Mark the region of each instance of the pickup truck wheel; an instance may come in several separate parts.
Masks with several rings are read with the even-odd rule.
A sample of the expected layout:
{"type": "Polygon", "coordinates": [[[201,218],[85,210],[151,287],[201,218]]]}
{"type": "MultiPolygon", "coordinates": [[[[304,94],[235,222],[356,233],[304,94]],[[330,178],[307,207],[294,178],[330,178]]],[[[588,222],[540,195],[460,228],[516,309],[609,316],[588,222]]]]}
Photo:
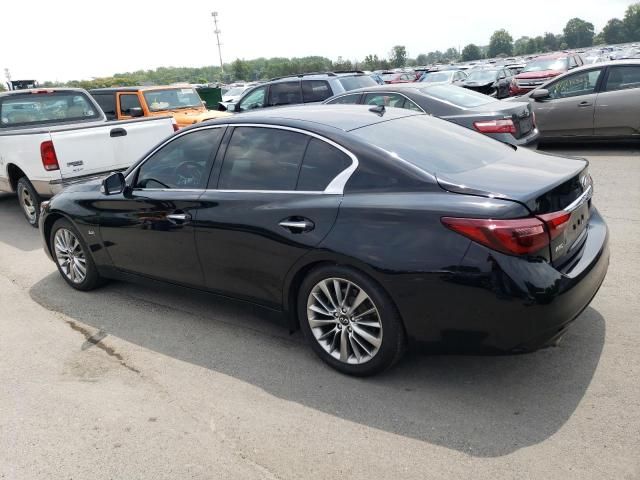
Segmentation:
{"type": "Polygon", "coordinates": [[[40,209],[41,199],[31,183],[26,177],[22,177],[18,180],[16,188],[20,205],[25,216],[30,225],[35,228],[38,228],[38,223],[40,215],[40,209]]]}

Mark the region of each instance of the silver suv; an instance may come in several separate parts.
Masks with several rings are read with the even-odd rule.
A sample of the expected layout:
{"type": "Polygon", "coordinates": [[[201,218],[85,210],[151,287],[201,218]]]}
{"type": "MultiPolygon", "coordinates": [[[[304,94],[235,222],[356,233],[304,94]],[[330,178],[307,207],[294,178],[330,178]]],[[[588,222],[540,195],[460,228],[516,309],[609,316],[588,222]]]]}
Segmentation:
{"type": "Polygon", "coordinates": [[[277,78],[246,91],[237,103],[228,105],[228,110],[234,112],[242,112],[254,109],[296,104],[319,103],[334,95],[360,88],[376,86],[377,84],[372,77],[361,71],[335,71],[337,72],[310,73],[277,78]]]}

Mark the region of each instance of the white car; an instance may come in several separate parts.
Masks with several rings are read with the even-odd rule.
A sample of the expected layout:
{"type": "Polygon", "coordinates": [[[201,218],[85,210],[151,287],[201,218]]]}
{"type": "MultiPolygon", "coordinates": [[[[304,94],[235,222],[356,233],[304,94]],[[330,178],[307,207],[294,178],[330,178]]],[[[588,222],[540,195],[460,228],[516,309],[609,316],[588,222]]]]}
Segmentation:
{"type": "Polygon", "coordinates": [[[257,85],[257,83],[249,83],[242,85],[237,85],[232,87],[222,95],[222,100],[219,104],[222,110],[226,111],[228,106],[228,105],[237,103],[242,96],[245,91],[257,85]]]}
{"type": "Polygon", "coordinates": [[[16,192],[26,218],[32,226],[38,227],[41,200],[59,192],[68,184],[100,177],[114,171],[126,169],[159,142],[174,133],[176,126],[172,117],[154,117],[131,120],[107,122],[104,112],[86,91],[81,89],[60,89],[56,88],[13,91],[0,93],[0,192],[16,192]]]}

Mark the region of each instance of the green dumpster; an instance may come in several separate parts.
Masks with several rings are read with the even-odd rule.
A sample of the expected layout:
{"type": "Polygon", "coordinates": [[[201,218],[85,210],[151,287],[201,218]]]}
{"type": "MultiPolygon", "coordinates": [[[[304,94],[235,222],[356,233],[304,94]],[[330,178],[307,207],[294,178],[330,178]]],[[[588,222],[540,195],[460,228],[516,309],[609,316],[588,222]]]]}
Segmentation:
{"type": "Polygon", "coordinates": [[[207,109],[212,110],[219,110],[219,103],[222,99],[222,93],[220,88],[208,87],[204,87],[202,88],[198,88],[196,89],[201,99],[205,102],[207,109]]]}

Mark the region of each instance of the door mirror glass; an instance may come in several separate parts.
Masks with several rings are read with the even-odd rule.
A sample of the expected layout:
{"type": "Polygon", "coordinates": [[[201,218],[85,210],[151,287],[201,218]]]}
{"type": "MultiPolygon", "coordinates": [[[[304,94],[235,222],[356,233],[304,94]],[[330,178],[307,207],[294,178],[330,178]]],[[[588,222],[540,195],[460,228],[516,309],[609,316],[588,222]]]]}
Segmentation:
{"type": "Polygon", "coordinates": [[[550,98],[549,97],[549,91],[545,89],[535,89],[531,94],[531,98],[538,101],[541,100],[550,98]]]}
{"type": "Polygon", "coordinates": [[[102,182],[102,192],[106,195],[114,195],[119,194],[123,192],[126,186],[126,182],[123,173],[119,172],[114,172],[105,178],[102,182]]]}
{"type": "Polygon", "coordinates": [[[135,118],[139,117],[143,117],[144,115],[142,108],[138,107],[134,107],[129,109],[129,114],[130,116],[135,118]]]}

